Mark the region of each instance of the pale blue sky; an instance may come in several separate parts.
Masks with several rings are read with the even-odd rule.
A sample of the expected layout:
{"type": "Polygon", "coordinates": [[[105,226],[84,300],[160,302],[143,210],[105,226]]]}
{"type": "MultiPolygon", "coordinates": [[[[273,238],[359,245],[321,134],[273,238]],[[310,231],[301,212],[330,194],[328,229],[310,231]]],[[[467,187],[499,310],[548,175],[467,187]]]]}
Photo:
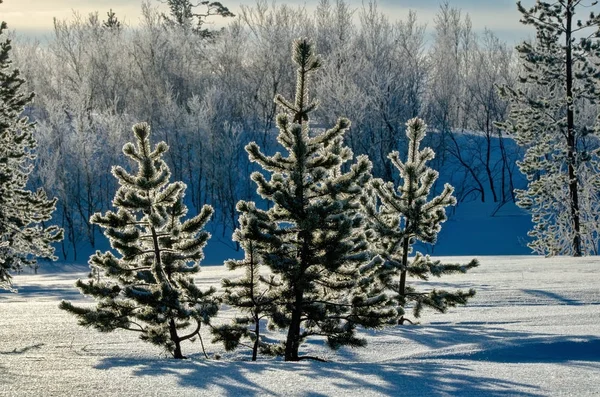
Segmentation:
{"type": "MultiPolygon", "coordinates": [[[[83,15],[93,11],[99,11],[103,17],[110,7],[116,12],[119,18],[125,21],[130,25],[134,25],[138,23],[141,6],[141,0],[5,0],[0,7],[0,19],[6,20],[11,28],[22,34],[40,36],[51,30],[53,17],[61,19],[70,18],[74,9],[83,15]]],[[[519,14],[516,8],[516,0],[448,0],[449,4],[454,7],[459,8],[470,15],[475,30],[480,31],[486,27],[494,31],[502,38],[512,43],[520,39],[530,36],[531,29],[524,27],[518,22],[519,14]]],[[[380,9],[388,15],[390,19],[404,19],[409,9],[416,10],[419,22],[427,23],[430,28],[433,24],[433,18],[443,0],[379,0],[378,4],[380,9]]],[[[241,4],[250,5],[255,4],[255,0],[220,0],[223,4],[229,7],[234,13],[238,11],[241,4]]],[[[304,5],[309,9],[314,8],[319,0],[294,0],[292,1],[277,1],[277,4],[304,5]]],[[[363,0],[347,0],[351,7],[359,8],[363,5],[363,0]]],[[[151,4],[161,6],[159,0],[150,0],[151,4]]],[[[523,0],[526,5],[533,3],[533,0],[523,0]]]]}

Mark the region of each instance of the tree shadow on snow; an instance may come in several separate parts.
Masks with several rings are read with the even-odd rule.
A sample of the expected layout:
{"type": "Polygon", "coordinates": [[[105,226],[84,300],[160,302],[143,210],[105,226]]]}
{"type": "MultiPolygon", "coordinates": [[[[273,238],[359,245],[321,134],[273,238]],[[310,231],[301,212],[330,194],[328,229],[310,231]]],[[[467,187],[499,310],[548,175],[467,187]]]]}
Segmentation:
{"type": "Polygon", "coordinates": [[[358,395],[369,392],[387,396],[412,395],[434,396],[439,395],[483,395],[492,397],[511,396],[542,396],[537,387],[523,383],[486,376],[477,373],[470,367],[457,363],[450,364],[446,362],[427,360],[402,360],[397,362],[377,363],[364,363],[321,365],[315,369],[315,376],[330,379],[329,382],[341,389],[346,389],[348,395],[358,395]]]}
{"type": "Polygon", "coordinates": [[[600,362],[600,339],[582,339],[562,337],[549,340],[544,340],[515,345],[500,346],[494,349],[482,350],[471,353],[465,353],[441,355],[440,358],[456,360],[460,360],[464,359],[482,361],[501,363],[564,363],[574,361],[600,362]]]}
{"type": "Polygon", "coordinates": [[[287,363],[279,361],[237,362],[204,361],[186,360],[182,361],[168,360],[129,359],[105,358],[95,367],[100,370],[116,367],[131,367],[134,376],[150,376],[175,375],[181,386],[205,391],[209,388],[216,395],[239,396],[263,396],[296,395],[315,397],[337,394],[348,395],[375,394],[384,396],[413,395],[435,395],[446,394],[483,395],[495,397],[510,396],[540,396],[536,388],[526,384],[479,375],[465,365],[442,363],[428,360],[381,363],[329,363],[313,362],[287,363]],[[259,384],[260,379],[268,379],[268,373],[273,373],[276,378],[271,380],[265,385],[259,384]],[[293,374],[295,380],[286,378],[285,373],[293,374]],[[274,390],[270,387],[274,382],[279,382],[274,390]],[[316,385],[324,385],[324,390],[319,390],[316,385]],[[289,380],[289,390],[285,385],[289,380]],[[517,392],[517,388],[525,391],[517,392]]]}
{"type": "MultiPolygon", "coordinates": [[[[567,336],[517,331],[501,328],[505,322],[491,323],[471,322],[448,325],[441,324],[387,328],[367,338],[385,352],[385,356],[376,358],[377,362],[369,362],[367,349],[342,349],[332,357],[336,361],[323,363],[311,361],[288,363],[273,359],[261,360],[256,362],[203,360],[198,355],[189,360],[177,360],[104,357],[96,367],[101,370],[116,367],[129,367],[134,376],[174,376],[182,387],[213,392],[218,395],[239,396],[297,395],[317,397],[335,394],[350,395],[372,394],[389,396],[408,395],[482,395],[495,397],[510,396],[541,396],[548,392],[534,385],[489,375],[493,369],[481,374],[474,362],[486,362],[500,364],[536,363],[543,364],[549,363],[598,368],[600,361],[600,339],[596,336],[567,336]],[[412,354],[408,348],[403,352],[403,346],[412,346],[412,354]]],[[[312,346],[320,351],[319,346],[312,346]]]]}
{"type": "Polygon", "coordinates": [[[60,300],[64,299],[69,300],[75,300],[84,299],[79,290],[74,285],[56,284],[35,284],[31,283],[26,285],[16,285],[17,293],[0,290],[0,300],[10,300],[11,302],[24,301],[28,299],[56,300],[60,300]]]}
{"type": "Polygon", "coordinates": [[[534,333],[504,329],[500,325],[509,323],[502,322],[494,323],[474,322],[470,321],[453,325],[434,324],[424,326],[399,328],[395,330],[398,337],[412,341],[429,348],[426,352],[417,354],[418,357],[433,359],[473,360],[500,363],[569,363],[573,361],[580,361],[600,363],[600,338],[596,335],[586,335],[576,336],[534,333]]]}
{"type": "Polygon", "coordinates": [[[188,360],[133,358],[105,357],[94,367],[101,370],[118,367],[131,368],[133,376],[175,376],[181,386],[205,390],[209,387],[221,389],[215,395],[242,396],[261,395],[259,396],[276,395],[265,387],[249,379],[247,374],[279,369],[280,367],[274,363],[265,365],[261,362],[233,362],[214,360],[188,360]]]}
{"type": "Polygon", "coordinates": [[[541,300],[537,304],[550,305],[555,304],[576,306],[587,305],[591,305],[600,304],[600,303],[596,302],[582,302],[574,299],[568,298],[564,296],[550,291],[529,289],[524,289],[522,291],[541,300]]]}

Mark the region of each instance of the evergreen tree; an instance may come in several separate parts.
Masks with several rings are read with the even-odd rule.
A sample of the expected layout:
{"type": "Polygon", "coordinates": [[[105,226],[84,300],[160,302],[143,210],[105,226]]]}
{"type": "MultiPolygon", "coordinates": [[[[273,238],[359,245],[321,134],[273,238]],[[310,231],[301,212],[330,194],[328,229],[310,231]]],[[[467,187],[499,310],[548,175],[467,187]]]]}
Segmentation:
{"type": "Polygon", "coordinates": [[[87,282],[80,280],[75,284],[83,294],[93,296],[98,301],[95,308],[75,306],[64,300],[59,307],[79,316],[79,324],[87,327],[92,326],[102,332],[124,329],[139,332],[141,339],[162,347],[178,359],[184,358],[181,349],[181,342],[199,335],[201,324],[207,324],[218,309],[218,302],[214,295],[214,287],[202,292],[195,284],[193,277],[199,270],[199,263],[203,257],[203,248],[211,235],[203,229],[213,212],[212,207],[205,205],[197,216],[183,221],[188,209],[183,203],[185,184],[181,182],[169,183],[170,171],[162,157],[169,148],[161,141],[152,151],[149,138],[150,128],[145,122],[133,126],[136,144],[128,143],[123,147],[124,154],[137,163],[138,171],[133,175],[118,165],[112,168],[113,175],[118,179],[120,186],[112,203],[118,212],[95,213],[90,220],[105,229],[104,233],[119,256],[110,252],[96,252],[89,260],[92,271],[87,282]],[[191,322],[195,323],[192,331],[182,335],[191,322]]]}
{"type": "Polygon", "coordinates": [[[513,135],[517,143],[526,148],[524,159],[517,164],[528,180],[527,190],[516,190],[517,204],[531,212],[535,228],[528,234],[534,239],[529,245],[535,252],[548,255],[565,254],[576,256],[597,252],[599,237],[597,233],[597,205],[582,205],[586,203],[600,203],[599,186],[596,179],[599,147],[598,132],[593,129],[594,118],[589,115],[592,110],[597,116],[599,68],[594,62],[600,55],[600,17],[591,13],[586,22],[576,19],[576,11],[588,8],[583,0],[562,0],[547,2],[538,0],[532,8],[526,9],[517,1],[518,8],[522,15],[521,22],[536,29],[535,43],[524,42],[516,47],[522,63],[521,88],[501,87],[501,95],[510,102],[511,108],[508,120],[497,125],[513,135]],[[587,29],[596,29],[590,35],[587,29]]]}
{"type": "MultiPolygon", "coordinates": [[[[34,126],[27,118],[21,116],[25,107],[32,101],[34,94],[23,93],[22,86],[25,82],[18,69],[12,68],[10,59],[11,41],[6,38],[0,44],[0,288],[11,289],[11,271],[19,270],[24,266],[36,265],[36,257],[46,258],[55,260],[54,249],[51,244],[62,239],[62,230],[55,226],[45,226],[44,222],[49,221],[55,209],[56,199],[49,199],[41,188],[34,192],[27,189],[28,180],[35,158],[36,141],[33,135],[34,126]]],[[[8,27],[5,22],[0,23],[0,38],[8,27]]]]}
{"type": "Polygon", "coordinates": [[[380,273],[380,279],[387,288],[396,292],[393,298],[398,305],[399,323],[410,320],[404,319],[404,309],[410,301],[414,304],[414,316],[418,318],[424,305],[444,313],[448,307],[466,303],[468,298],[474,296],[475,290],[452,292],[434,289],[429,292],[417,292],[415,288],[407,284],[407,275],[425,280],[432,276],[440,277],[445,274],[463,273],[479,264],[475,259],[465,265],[453,264],[444,264],[418,252],[409,260],[409,256],[416,241],[427,243],[435,243],[442,224],[446,219],[445,207],[457,204],[452,194],[454,189],[446,183],[441,194],[429,200],[430,191],[438,176],[438,172],[428,167],[426,163],[434,159],[436,153],[430,148],[420,149],[420,144],[426,134],[426,125],[421,119],[415,118],[407,122],[408,151],[406,163],[402,161],[397,150],[387,156],[399,172],[403,184],[396,189],[393,182],[385,182],[380,179],[372,179],[371,187],[363,197],[362,202],[374,233],[372,241],[375,253],[379,255],[383,264],[380,273]]]}
{"type": "Polygon", "coordinates": [[[250,158],[271,175],[270,181],[260,172],[253,173],[251,177],[258,186],[258,193],[273,204],[268,210],[259,209],[253,203],[241,202],[237,206],[248,226],[243,226],[238,235],[244,239],[247,248],[252,243],[259,252],[259,258],[276,278],[271,294],[279,298],[268,314],[270,325],[288,331],[283,346],[285,361],[297,361],[308,357],[299,355],[300,344],[308,337],[316,335],[326,337],[329,346],[334,349],[344,345],[362,346],[365,342],[354,334],[357,326],[377,327],[395,317],[395,311],[387,306],[387,297],[379,291],[370,289],[369,252],[359,208],[359,194],[370,178],[371,165],[366,156],[360,156],[346,173],[341,168],[352,159],[352,151],[341,142],[351,122],[341,117],[332,129],[320,132],[312,129],[309,122],[309,114],[317,107],[317,102],[308,100],[309,76],[321,66],[320,58],[314,54],[313,44],[304,38],[294,41],[292,58],[297,67],[296,95],[293,103],[277,94],[275,101],[283,111],[277,116],[278,140],[288,154],[278,152],[271,156],[265,155],[254,141],[245,147],[250,158]]]}
{"type": "Polygon", "coordinates": [[[121,23],[116,16],[116,14],[111,8],[107,13],[107,17],[108,17],[106,21],[103,21],[102,26],[107,29],[119,31],[121,29],[122,25],[121,23]]]}
{"type": "Polygon", "coordinates": [[[259,350],[270,355],[280,353],[279,346],[266,343],[261,339],[261,320],[268,318],[269,314],[275,310],[280,301],[278,290],[282,285],[278,278],[273,275],[265,276],[261,274],[261,270],[264,266],[260,253],[264,251],[264,246],[260,246],[261,242],[255,240],[251,237],[261,232],[257,230],[258,222],[249,214],[256,214],[256,209],[252,203],[240,202],[237,209],[241,214],[239,218],[240,227],[234,231],[233,240],[240,243],[245,252],[245,258],[241,260],[230,260],[225,263],[229,270],[243,269],[246,273],[242,277],[234,280],[226,279],[221,280],[224,290],[222,302],[242,310],[241,315],[235,316],[231,324],[213,328],[215,336],[213,342],[223,342],[227,350],[233,350],[239,345],[242,337],[250,338],[252,345],[252,361],[256,361],[259,350]]]}

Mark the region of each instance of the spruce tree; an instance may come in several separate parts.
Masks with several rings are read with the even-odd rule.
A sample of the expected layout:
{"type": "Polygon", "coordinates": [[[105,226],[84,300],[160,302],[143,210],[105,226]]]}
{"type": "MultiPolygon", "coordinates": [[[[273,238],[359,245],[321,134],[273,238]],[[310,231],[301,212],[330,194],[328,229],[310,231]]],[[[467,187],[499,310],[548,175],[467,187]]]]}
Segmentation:
{"type": "Polygon", "coordinates": [[[346,118],[340,118],[334,127],[325,131],[316,131],[311,127],[309,116],[318,103],[310,100],[308,93],[310,75],[321,66],[321,60],[314,52],[313,44],[307,38],[294,41],[292,58],[297,67],[296,94],[293,103],[277,94],[275,101],[282,111],[277,117],[278,141],[285,150],[284,154],[278,152],[271,156],[264,154],[256,143],[252,142],[246,146],[250,159],[262,167],[265,173],[256,172],[250,177],[258,186],[259,195],[273,205],[267,210],[258,208],[254,203],[240,201],[238,209],[248,224],[240,233],[248,247],[251,241],[259,252],[259,258],[276,279],[271,294],[278,297],[278,302],[268,311],[269,326],[286,330],[286,338],[283,344],[285,361],[296,361],[310,357],[299,355],[300,344],[307,338],[316,335],[325,337],[329,346],[334,349],[344,345],[363,346],[364,340],[356,336],[356,326],[377,327],[395,317],[395,311],[387,305],[387,297],[379,291],[370,289],[369,253],[363,218],[359,212],[359,198],[361,191],[370,178],[371,164],[365,156],[359,156],[354,164],[347,166],[354,154],[343,143],[343,136],[351,124],[346,118]]]}
{"type": "Polygon", "coordinates": [[[479,264],[475,259],[465,265],[455,264],[444,264],[418,252],[411,259],[409,256],[416,242],[435,243],[442,224],[446,219],[445,208],[457,203],[452,194],[454,189],[447,183],[439,196],[429,199],[431,189],[438,177],[438,172],[428,167],[426,163],[434,159],[436,153],[430,148],[420,148],[420,144],[426,134],[426,126],[422,119],[415,118],[407,121],[408,152],[406,162],[402,161],[397,150],[387,155],[391,162],[398,170],[403,183],[396,188],[393,182],[385,182],[380,179],[373,179],[362,200],[364,210],[370,221],[370,226],[374,232],[372,242],[374,251],[382,261],[379,278],[386,288],[395,292],[392,298],[396,303],[400,323],[411,320],[404,319],[405,307],[411,302],[414,306],[413,315],[418,318],[423,307],[429,307],[444,313],[448,307],[464,304],[475,294],[474,290],[453,292],[434,289],[428,292],[419,292],[412,286],[407,284],[407,276],[425,280],[432,276],[440,277],[445,274],[463,273],[479,264]]]}
{"type": "Polygon", "coordinates": [[[237,209],[241,214],[238,220],[240,227],[234,231],[233,240],[239,243],[245,253],[245,258],[241,260],[230,260],[225,263],[229,270],[244,269],[244,276],[237,279],[223,279],[222,283],[224,290],[222,297],[223,303],[230,305],[240,310],[241,314],[234,316],[232,323],[213,328],[214,338],[213,342],[222,342],[227,350],[232,350],[239,346],[243,337],[251,340],[252,361],[256,361],[259,350],[264,353],[271,355],[280,353],[280,346],[264,342],[261,336],[261,320],[266,319],[276,308],[280,301],[278,290],[283,284],[271,273],[268,277],[260,273],[265,266],[261,254],[265,247],[261,246],[261,242],[251,238],[260,232],[256,229],[259,222],[250,215],[257,212],[252,203],[240,202],[237,209]]]}
{"type": "Polygon", "coordinates": [[[168,149],[166,143],[160,142],[152,150],[150,142],[150,128],[145,122],[133,126],[136,144],[126,143],[122,152],[136,163],[137,173],[130,173],[120,166],[113,167],[112,172],[120,184],[113,201],[116,212],[95,213],[90,221],[102,227],[114,251],[96,252],[89,261],[92,271],[87,281],[78,280],[76,284],[83,294],[93,296],[97,302],[95,307],[79,307],[63,300],[60,307],[79,317],[79,324],[88,327],[92,326],[102,332],[124,329],[138,332],[141,339],[164,348],[178,359],[184,358],[181,348],[181,342],[199,335],[201,324],[208,324],[218,309],[218,302],[214,294],[214,288],[203,291],[195,284],[193,278],[199,271],[199,263],[203,257],[203,248],[211,235],[203,229],[213,212],[212,207],[205,205],[198,215],[183,221],[188,211],[183,202],[185,184],[181,182],[170,183],[170,170],[162,157],[168,149]],[[187,329],[194,322],[192,330],[187,329]]]}
{"type": "Polygon", "coordinates": [[[596,179],[599,147],[598,132],[593,129],[594,119],[588,113],[597,111],[600,70],[596,61],[600,55],[600,17],[592,12],[584,22],[576,17],[576,11],[588,12],[590,3],[582,0],[560,0],[548,2],[538,0],[532,8],[526,9],[517,1],[518,8],[522,15],[521,22],[537,29],[534,43],[524,42],[516,47],[521,60],[520,87],[501,87],[500,94],[511,103],[509,119],[497,125],[511,134],[518,144],[526,149],[524,159],[517,164],[528,180],[527,190],[516,190],[517,205],[531,211],[534,227],[528,234],[534,239],[529,245],[536,253],[548,255],[563,254],[578,256],[597,252],[598,245],[596,205],[581,205],[600,202],[599,187],[596,179]]]}
{"type": "MultiPolygon", "coordinates": [[[[62,240],[62,230],[55,226],[46,226],[45,222],[50,220],[56,204],[56,199],[49,199],[42,188],[35,191],[28,190],[28,180],[36,157],[35,152],[37,144],[33,134],[35,125],[22,115],[24,109],[33,99],[34,93],[24,93],[22,87],[25,81],[20,75],[19,70],[12,67],[10,57],[11,41],[6,37],[0,44],[0,288],[11,289],[11,278],[10,271],[20,270],[23,266],[31,266],[36,264],[36,257],[56,260],[52,243],[62,240]]],[[[0,23],[0,38],[4,35],[8,25],[4,22],[0,23]]]]}

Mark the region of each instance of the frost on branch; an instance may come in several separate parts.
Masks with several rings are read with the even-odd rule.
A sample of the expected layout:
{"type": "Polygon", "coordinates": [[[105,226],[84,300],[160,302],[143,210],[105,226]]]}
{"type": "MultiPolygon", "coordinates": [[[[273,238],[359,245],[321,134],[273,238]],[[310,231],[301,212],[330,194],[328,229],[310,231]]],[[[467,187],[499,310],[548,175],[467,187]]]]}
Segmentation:
{"type": "MultiPolygon", "coordinates": [[[[325,337],[329,346],[334,349],[343,345],[362,346],[366,342],[355,335],[357,326],[378,327],[394,318],[396,313],[381,290],[371,287],[372,272],[363,218],[360,212],[359,196],[370,178],[371,164],[365,156],[359,156],[354,164],[348,165],[353,156],[352,151],[342,142],[351,123],[342,117],[330,130],[320,131],[311,128],[310,115],[319,103],[309,97],[310,76],[321,67],[320,57],[315,54],[312,42],[304,38],[294,41],[292,58],[297,67],[295,100],[288,100],[279,94],[274,99],[282,112],[277,116],[278,140],[283,150],[271,156],[264,153],[254,141],[245,147],[251,159],[265,171],[253,173],[252,177],[262,198],[270,202],[269,209],[261,209],[253,203],[239,202],[240,224],[234,235],[246,252],[246,259],[240,262],[230,262],[230,266],[245,266],[248,274],[242,279],[226,284],[230,290],[228,299],[244,312],[250,314],[252,324],[257,324],[257,312],[268,320],[269,327],[286,331],[286,339],[281,343],[285,361],[298,361],[309,357],[299,355],[300,344],[312,335],[325,337]],[[264,273],[254,273],[259,265],[265,269],[264,273]]],[[[251,334],[258,337],[258,328],[254,329],[251,334]]]]}
{"type": "Polygon", "coordinates": [[[130,173],[121,166],[114,166],[112,170],[120,185],[112,203],[117,212],[95,213],[90,220],[103,228],[113,250],[102,253],[98,251],[89,260],[91,272],[87,281],[79,280],[76,285],[83,294],[96,298],[96,307],[78,307],[65,300],[60,304],[61,308],[76,315],[80,325],[95,328],[102,332],[124,329],[138,332],[141,339],[162,347],[176,358],[184,358],[181,348],[181,342],[199,336],[201,324],[208,324],[218,309],[218,301],[214,295],[215,289],[201,290],[195,283],[193,277],[200,271],[199,264],[203,257],[203,248],[211,235],[203,229],[213,213],[212,207],[205,205],[197,215],[186,219],[187,209],[183,201],[186,185],[181,182],[169,183],[170,171],[162,157],[169,149],[163,141],[152,148],[150,142],[150,128],[146,122],[134,125],[133,130],[136,142],[124,144],[123,153],[137,165],[137,173],[130,173]]]}
{"type": "MultiPolygon", "coordinates": [[[[53,244],[63,239],[63,231],[55,226],[45,226],[45,222],[50,220],[56,206],[56,199],[49,199],[44,190],[30,191],[27,186],[36,156],[35,151],[37,143],[33,135],[34,126],[27,118],[22,116],[25,107],[31,103],[34,93],[24,94],[22,86],[25,82],[18,69],[13,69],[9,54],[12,48],[10,39],[6,38],[0,44],[0,288],[13,291],[10,271],[18,271],[27,266],[37,266],[36,258],[56,259],[53,244]]],[[[0,25],[0,36],[4,35],[7,26],[3,21],[0,25]]]]}
{"type": "Polygon", "coordinates": [[[429,198],[431,189],[438,177],[438,173],[427,166],[427,162],[433,160],[435,154],[431,148],[420,148],[420,144],[426,133],[426,125],[421,119],[415,118],[407,121],[408,152],[406,161],[402,161],[398,152],[394,151],[387,156],[399,172],[402,183],[396,187],[393,182],[385,182],[380,179],[373,179],[361,201],[365,212],[368,216],[373,250],[379,256],[381,263],[378,278],[385,288],[394,291],[393,299],[396,303],[400,322],[409,321],[404,317],[406,305],[413,304],[413,315],[418,318],[423,307],[430,307],[443,313],[449,307],[464,303],[475,294],[475,290],[449,292],[435,289],[429,292],[419,292],[407,282],[408,276],[426,281],[431,276],[439,277],[445,274],[463,273],[479,264],[475,259],[465,265],[451,264],[444,264],[418,252],[410,258],[415,242],[435,243],[442,224],[446,219],[445,208],[456,204],[452,188],[448,183],[437,197],[429,198]]]}

